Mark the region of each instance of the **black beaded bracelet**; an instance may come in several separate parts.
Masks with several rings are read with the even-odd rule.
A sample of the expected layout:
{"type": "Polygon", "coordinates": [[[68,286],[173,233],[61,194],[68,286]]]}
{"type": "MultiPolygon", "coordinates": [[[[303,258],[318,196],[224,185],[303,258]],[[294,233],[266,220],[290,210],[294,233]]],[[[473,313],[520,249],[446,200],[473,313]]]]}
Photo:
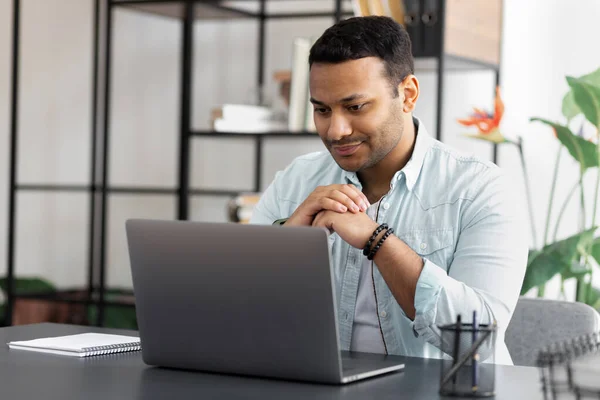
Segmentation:
{"type": "Polygon", "coordinates": [[[368,260],[373,260],[374,257],[376,253],[382,245],[385,240],[394,232],[393,228],[388,228],[382,237],[378,242],[376,246],[372,249],[368,256],[367,255],[368,260]]]}
{"type": "Polygon", "coordinates": [[[377,227],[368,241],[363,250],[363,255],[367,256],[370,252],[371,251],[371,247],[375,239],[383,229],[387,229],[389,227],[388,226],[385,222],[377,227]]]}

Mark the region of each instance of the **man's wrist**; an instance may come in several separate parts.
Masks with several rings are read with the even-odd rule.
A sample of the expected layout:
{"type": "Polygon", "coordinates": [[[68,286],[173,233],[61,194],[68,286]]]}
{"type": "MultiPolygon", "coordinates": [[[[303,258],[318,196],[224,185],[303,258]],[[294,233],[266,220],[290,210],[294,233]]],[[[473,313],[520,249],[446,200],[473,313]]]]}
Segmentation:
{"type": "Polygon", "coordinates": [[[366,257],[371,261],[379,249],[390,235],[395,231],[385,223],[379,225],[375,223],[371,233],[363,249],[363,255],[368,256],[366,257]]]}
{"type": "Polygon", "coordinates": [[[363,248],[363,254],[365,255],[369,254],[367,248],[371,248],[376,242],[377,238],[381,236],[381,233],[385,232],[385,227],[387,227],[387,224],[378,224],[377,222],[373,221],[367,229],[366,227],[365,238],[363,248]]]}

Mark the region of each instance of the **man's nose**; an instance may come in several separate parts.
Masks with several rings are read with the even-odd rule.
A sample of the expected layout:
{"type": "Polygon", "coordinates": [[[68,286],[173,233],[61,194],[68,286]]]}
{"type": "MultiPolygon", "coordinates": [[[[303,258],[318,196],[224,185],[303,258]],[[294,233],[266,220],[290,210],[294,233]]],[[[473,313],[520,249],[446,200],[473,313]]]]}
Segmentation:
{"type": "Polygon", "coordinates": [[[330,123],[327,132],[327,139],[334,142],[340,140],[346,136],[350,135],[352,132],[351,124],[349,122],[344,116],[339,113],[333,112],[330,119],[330,123]]]}

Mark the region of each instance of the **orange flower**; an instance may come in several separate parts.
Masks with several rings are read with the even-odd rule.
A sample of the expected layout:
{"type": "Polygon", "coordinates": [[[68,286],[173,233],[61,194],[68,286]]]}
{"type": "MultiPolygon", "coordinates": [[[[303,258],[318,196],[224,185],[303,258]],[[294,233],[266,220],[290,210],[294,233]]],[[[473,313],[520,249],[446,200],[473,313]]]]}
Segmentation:
{"type": "Polygon", "coordinates": [[[495,101],[494,114],[490,114],[478,108],[474,108],[474,112],[470,118],[464,119],[459,119],[457,122],[464,126],[476,126],[480,134],[485,135],[489,134],[498,129],[504,112],[504,104],[500,95],[500,88],[497,86],[495,101]]]}

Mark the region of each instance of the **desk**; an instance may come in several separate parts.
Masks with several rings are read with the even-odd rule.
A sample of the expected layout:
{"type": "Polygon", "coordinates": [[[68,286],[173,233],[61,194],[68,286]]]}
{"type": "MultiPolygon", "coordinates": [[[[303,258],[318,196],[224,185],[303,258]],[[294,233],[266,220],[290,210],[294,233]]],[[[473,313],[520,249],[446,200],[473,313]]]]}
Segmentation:
{"type": "MultiPolygon", "coordinates": [[[[430,359],[406,358],[406,371],[341,386],[322,385],[162,369],[146,366],[141,359],[141,352],[127,353],[87,358],[76,358],[8,349],[5,343],[15,340],[27,340],[40,337],[65,335],[91,331],[134,335],[133,332],[55,324],[38,324],[0,329],[0,398],[13,400],[118,399],[242,399],[414,399],[438,399],[439,361],[430,359]]],[[[524,367],[498,366],[496,370],[496,399],[543,399],[540,387],[539,374],[536,368],[524,367]]]]}

